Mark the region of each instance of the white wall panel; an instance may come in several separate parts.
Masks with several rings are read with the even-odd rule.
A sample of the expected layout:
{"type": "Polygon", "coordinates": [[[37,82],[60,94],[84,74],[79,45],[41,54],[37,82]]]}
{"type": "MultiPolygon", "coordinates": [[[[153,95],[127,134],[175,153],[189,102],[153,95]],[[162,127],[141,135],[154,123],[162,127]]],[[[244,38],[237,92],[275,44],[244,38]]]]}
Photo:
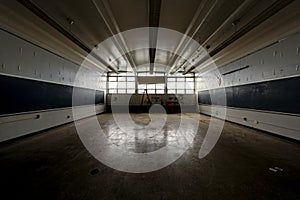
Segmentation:
{"type": "MultiPolygon", "coordinates": [[[[3,30],[0,30],[0,74],[8,76],[18,77],[22,78],[73,86],[98,90],[102,90],[106,93],[106,74],[83,68],[79,76],[76,79],[76,74],[80,66],[33,44],[7,32],[3,30]]],[[[64,108],[42,111],[38,111],[13,115],[0,116],[0,142],[38,131],[67,123],[73,121],[72,108],[64,108]]],[[[96,105],[97,114],[105,111],[105,105],[96,105]]],[[[82,112],[85,111],[88,106],[82,106],[82,112]]],[[[90,115],[90,113],[86,113],[81,116],[86,117],[90,115]]]]}
{"type": "MultiPolygon", "coordinates": [[[[295,139],[300,141],[300,126],[299,122],[300,120],[300,116],[290,115],[285,114],[281,113],[276,113],[268,112],[253,110],[249,110],[243,109],[226,107],[226,120],[233,122],[250,127],[266,131],[283,136],[295,139]]],[[[218,117],[218,113],[212,113],[212,107],[219,107],[221,106],[216,106],[200,105],[199,108],[201,113],[208,115],[215,116],[213,117],[218,117]]]]}
{"type": "MultiPolygon", "coordinates": [[[[221,67],[217,70],[210,71],[205,73],[197,74],[196,91],[201,91],[227,87],[243,85],[262,82],[279,79],[283,79],[290,77],[295,77],[300,76],[300,33],[296,33],[280,41],[233,62],[221,67]],[[246,66],[250,67],[231,73],[230,72],[237,69],[245,67],[246,66]],[[230,74],[224,75],[223,74],[229,72],[230,74]]],[[[295,139],[300,140],[300,116],[284,113],[268,112],[257,110],[234,108],[229,107],[227,111],[226,119],[233,122],[270,132],[295,139]]],[[[216,116],[216,113],[211,113],[211,106],[205,105],[200,105],[199,108],[201,113],[216,116]]],[[[296,93],[300,91],[292,91],[296,93]]]]}

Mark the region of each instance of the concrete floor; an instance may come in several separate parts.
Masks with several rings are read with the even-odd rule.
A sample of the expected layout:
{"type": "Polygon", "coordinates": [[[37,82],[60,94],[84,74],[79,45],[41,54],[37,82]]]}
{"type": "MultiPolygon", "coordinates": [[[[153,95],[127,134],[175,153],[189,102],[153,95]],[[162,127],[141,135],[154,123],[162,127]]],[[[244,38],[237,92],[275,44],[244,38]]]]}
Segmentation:
{"type": "MultiPolygon", "coordinates": [[[[198,132],[191,147],[175,162],[160,170],[148,173],[136,174],[121,172],[108,167],[98,161],[90,155],[81,142],[73,123],[59,127],[34,135],[0,145],[0,153],[1,199],[89,199],[156,199],[257,199],[300,199],[300,143],[283,139],[231,123],[225,123],[221,137],[212,151],[208,156],[200,160],[198,154],[203,136],[208,127],[210,116],[187,115],[200,122],[198,132]],[[268,169],[275,167],[282,169],[275,172],[268,169]]],[[[112,144],[125,146],[128,150],[136,152],[149,152],[157,150],[166,144],[165,139],[143,137],[137,145],[129,137],[124,144],[122,137],[112,140],[112,144]]],[[[105,129],[105,133],[109,139],[113,129],[119,136],[123,134],[118,130],[111,114],[103,114],[98,116],[101,126],[105,129]]],[[[139,123],[148,123],[149,119],[146,114],[133,114],[132,117],[139,123]]],[[[176,119],[179,115],[174,114],[168,116],[169,124],[174,126],[176,119]]],[[[88,118],[81,121],[81,123],[88,123],[90,119],[88,118]]]]}

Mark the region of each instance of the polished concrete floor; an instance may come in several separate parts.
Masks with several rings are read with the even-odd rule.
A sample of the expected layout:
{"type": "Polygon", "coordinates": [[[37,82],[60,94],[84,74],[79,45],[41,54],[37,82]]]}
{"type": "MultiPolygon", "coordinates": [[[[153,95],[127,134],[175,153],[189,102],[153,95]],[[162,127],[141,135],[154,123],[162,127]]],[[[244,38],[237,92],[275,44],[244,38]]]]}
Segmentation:
{"type": "MultiPolygon", "coordinates": [[[[201,115],[191,114],[185,116],[200,123],[194,140],[185,153],[177,160],[168,166],[159,170],[147,173],[129,173],[115,170],[101,163],[90,154],[80,140],[73,123],[62,126],[14,141],[0,144],[0,155],[1,199],[98,199],[173,199],[296,199],[300,199],[300,143],[277,137],[255,130],[230,123],[225,123],[221,136],[212,151],[203,159],[198,159],[198,153],[210,121],[210,117],[201,115]]],[[[126,150],[138,153],[153,152],[172,142],[176,141],[173,136],[179,116],[178,114],[168,115],[167,122],[168,130],[154,135],[139,136],[138,143],[135,137],[126,136],[117,126],[111,114],[102,114],[97,117],[111,145],[121,146],[126,150]]],[[[132,118],[140,125],[146,125],[150,122],[147,114],[132,114],[132,118]]],[[[79,121],[83,124],[89,123],[89,118],[79,121]]]]}

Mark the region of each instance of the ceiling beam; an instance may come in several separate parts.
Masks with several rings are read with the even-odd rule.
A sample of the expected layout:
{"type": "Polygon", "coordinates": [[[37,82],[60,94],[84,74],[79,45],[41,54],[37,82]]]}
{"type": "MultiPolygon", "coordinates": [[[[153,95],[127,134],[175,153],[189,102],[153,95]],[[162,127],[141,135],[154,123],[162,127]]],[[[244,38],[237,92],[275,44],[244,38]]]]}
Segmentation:
{"type": "Polygon", "coordinates": [[[192,27],[194,27],[196,22],[200,15],[203,11],[204,5],[205,5],[207,1],[205,0],[206,1],[202,1],[198,7],[196,12],[184,35],[179,44],[175,52],[175,56],[173,60],[169,64],[171,67],[168,72],[168,75],[170,72],[174,73],[180,69],[180,67],[187,63],[191,56],[184,61],[175,71],[173,71],[176,66],[175,65],[181,57],[177,55],[179,55],[183,53],[189,46],[191,42],[194,38],[197,33],[203,25],[205,21],[218,3],[218,0],[215,0],[214,2],[203,18],[192,33],[191,34],[192,27]],[[187,35],[191,35],[190,37],[187,35]]]}
{"type": "Polygon", "coordinates": [[[159,22],[161,5],[161,0],[149,0],[149,41],[150,49],[149,47],[150,66],[150,74],[153,74],[154,68],[155,59],[156,53],[157,39],[157,35],[158,33],[156,28],[152,28],[154,27],[158,27],[159,26],[159,22]]]}
{"type": "Polygon", "coordinates": [[[126,60],[129,64],[135,74],[137,72],[136,65],[130,53],[129,52],[128,46],[121,32],[118,24],[114,16],[109,3],[107,0],[103,0],[99,1],[92,0],[92,2],[103,20],[107,26],[108,30],[112,36],[112,40],[114,44],[117,48],[120,53],[126,60]],[[118,33],[118,38],[114,36],[118,33]],[[100,7],[99,5],[100,1],[102,5],[100,7]]]}
{"type": "Polygon", "coordinates": [[[17,0],[17,1],[29,10],[39,17],[48,24],[55,29],[74,43],[86,52],[92,56],[103,65],[107,67],[109,69],[115,72],[117,72],[117,70],[115,69],[107,63],[100,57],[92,52],[92,49],[91,49],[85,44],[81,41],[75,36],[66,30],[59,24],[34,3],[32,1],[28,0],[17,0]]]}
{"type": "Polygon", "coordinates": [[[226,40],[219,45],[208,54],[201,59],[195,64],[190,68],[183,73],[186,74],[192,71],[209,59],[209,58],[214,56],[218,53],[249,32],[266,20],[288,5],[294,1],[295,0],[278,0],[270,6],[263,11],[252,20],[232,35],[226,40]]]}
{"type": "MultiPolygon", "coordinates": [[[[222,28],[229,23],[233,23],[231,22],[234,21],[235,16],[243,9],[255,1],[251,0],[246,0],[228,17],[209,37],[200,45],[203,47],[205,47],[210,39],[216,35],[222,28]]],[[[187,59],[174,70],[173,73],[175,73],[183,66],[191,60],[191,56],[187,59]]],[[[195,53],[196,53],[195,51],[192,55],[195,53]]],[[[207,53],[206,51],[205,53],[207,53]]]]}

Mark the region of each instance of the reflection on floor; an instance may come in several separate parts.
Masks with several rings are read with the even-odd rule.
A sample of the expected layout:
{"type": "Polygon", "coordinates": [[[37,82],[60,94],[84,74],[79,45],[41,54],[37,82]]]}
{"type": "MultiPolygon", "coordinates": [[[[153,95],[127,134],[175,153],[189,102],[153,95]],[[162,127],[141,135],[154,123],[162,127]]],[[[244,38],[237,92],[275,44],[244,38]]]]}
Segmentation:
{"type": "MultiPolygon", "coordinates": [[[[198,121],[199,125],[195,138],[187,150],[178,160],[166,167],[157,171],[139,174],[121,172],[108,167],[95,159],[85,148],[76,132],[74,124],[69,124],[15,141],[1,144],[0,149],[0,163],[1,189],[2,195],[10,199],[87,199],[189,199],[300,199],[300,158],[300,147],[299,143],[283,139],[231,123],[226,123],[220,138],[214,148],[209,155],[202,159],[198,159],[198,153],[210,121],[208,116],[190,114],[185,116],[198,121]]],[[[138,135],[127,135],[119,128],[111,114],[103,114],[98,116],[98,120],[110,144],[124,148],[129,151],[137,153],[154,152],[177,140],[172,135],[178,126],[179,114],[167,115],[167,125],[161,131],[154,134],[149,131],[137,130],[138,135]]],[[[149,116],[145,114],[131,114],[132,119],[140,126],[148,126],[151,122],[149,116]]],[[[88,123],[88,118],[81,121],[81,123],[88,123]]]]}

